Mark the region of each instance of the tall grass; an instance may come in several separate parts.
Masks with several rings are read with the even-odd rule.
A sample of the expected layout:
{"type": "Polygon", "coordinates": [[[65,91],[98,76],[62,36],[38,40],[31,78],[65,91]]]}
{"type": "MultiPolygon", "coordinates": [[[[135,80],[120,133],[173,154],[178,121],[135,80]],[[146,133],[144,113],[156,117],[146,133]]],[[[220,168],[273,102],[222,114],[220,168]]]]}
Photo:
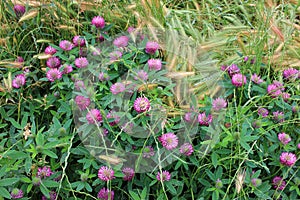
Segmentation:
{"type": "MultiPolygon", "coordinates": [[[[200,1],[192,0],[161,1],[157,0],[113,1],[79,1],[75,4],[73,0],[14,1],[8,0],[0,2],[0,20],[1,24],[0,35],[0,79],[1,83],[0,90],[9,92],[9,82],[11,82],[11,74],[15,69],[14,60],[19,56],[24,57],[26,65],[39,72],[46,66],[36,55],[40,54],[49,43],[56,43],[63,39],[71,39],[75,35],[82,35],[84,31],[88,31],[91,18],[96,15],[102,15],[108,23],[115,24],[114,28],[110,34],[121,30],[125,31],[131,25],[139,28],[148,27],[155,27],[161,31],[172,30],[178,31],[175,35],[167,35],[171,40],[165,48],[173,49],[173,52],[163,51],[168,64],[169,76],[188,77],[190,90],[202,98],[206,95],[215,95],[220,89],[215,87],[217,79],[221,76],[218,72],[220,65],[235,63],[240,57],[247,56],[256,60],[251,70],[269,79],[273,76],[277,76],[278,72],[284,68],[300,66],[300,36],[299,1],[275,1],[269,0],[264,2],[252,0],[247,1],[229,0],[204,0],[200,1]],[[26,5],[26,13],[21,19],[17,19],[14,13],[13,6],[16,2],[26,5]],[[184,47],[180,42],[175,41],[177,37],[189,38],[195,46],[184,47]]],[[[233,163],[239,166],[237,171],[233,172],[234,176],[230,177],[228,189],[234,186],[234,182],[243,170],[241,166],[245,161],[244,156],[250,152],[243,152],[238,146],[227,159],[231,159],[233,163]]],[[[208,162],[207,157],[199,162],[203,166],[194,169],[195,176],[200,175],[203,168],[212,168],[213,164],[208,162]]],[[[194,199],[195,180],[185,180],[190,189],[187,193],[194,199]]],[[[1,103],[6,104],[9,100],[3,99],[1,103]]],[[[178,88],[178,93],[184,89],[178,88]]]]}

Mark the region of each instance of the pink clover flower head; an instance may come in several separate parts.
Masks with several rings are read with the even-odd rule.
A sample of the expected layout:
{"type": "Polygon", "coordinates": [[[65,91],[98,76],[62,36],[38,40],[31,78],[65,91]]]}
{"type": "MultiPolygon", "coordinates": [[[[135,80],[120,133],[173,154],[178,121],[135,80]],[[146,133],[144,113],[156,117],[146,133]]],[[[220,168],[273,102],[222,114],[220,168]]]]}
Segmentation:
{"type": "Polygon", "coordinates": [[[20,68],[24,67],[23,66],[24,61],[23,57],[19,56],[18,56],[15,61],[17,65],[16,66],[20,68]]]}
{"type": "Polygon", "coordinates": [[[114,191],[104,188],[102,188],[98,193],[97,198],[100,200],[113,200],[114,198],[114,191]]]}
{"type": "Polygon", "coordinates": [[[45,178],[51,176],[53,173],[50,168],[50,167],[45,166],[41,168],[38,168],[37,176],[41,178],[45,178]]]}
{"type": "Polygon", "coordinates": [[[111,52],[110,55],[110,61],[113,62],[118,60],[121,59],[122,55],[122,52],[118,51],[113,51],[115,52],[111,52]]]}
{"type": "Polygon", "coordinates": [[[164,172],[163,170],[161,174],[159,171],[156,177],[157,180],[160,181],[164,182],[165,181],[169,181],[171,178],[171,174],[167,171],[165,170],[164,172]]]}
{"type": "Polygon", "coordinates": [[[14,11],[17,17],[19,18],[24,15],[24,14],[26,11],[26,7],[22,5],[18,4],[17,4],[15,5],[14,6],[14,11]]]}
{"type": "Polygon", "coordinates": [[[151,58],[153,59],[149,59],[147,62],[148,65],[150,70],[161,70],[162,66],[162,63],[160,59],[155,59],[151,58]]]}
{"type": "Polygon", "coordinates": [[[294,80],[300,77],[300,71],[297,71],[299,70],[292,68],[288,68],[290,69],[287,69],[283,71],[283,77],[286,79],[290,80],[294,80]]]}
{"type": "Polygon", "coordinates": [[[297,159],[296,155],[292,153],[286,152],[282,152],[280,156],[280,163],[289,167],[293,166],[296,163],[297,159]]]}
{"type": "Polygon", "coordinates": [[[240,69],[239,68],[236,64],[233,64],[229,66],[227,70],[230,77],[231,77],[236,74],[239,74],[240,73],[240,69]]]}
{"type": "Polygon", "coordinates": [[[192,114],[194,113],[190,112],[186,112],[188,113],[185,113],[184,120],[187,122],[191,122],[192,120],[192,114]]]}
{"type": "Polygon", "coordinates": [[[55,191],[51,191],[49,192],[50,196],[50,200],[56,200],[57,195],[55,191]]]}
{"type": "Polygon", "coordinates": [[[49,46],[45,48],[44,53],[50,55],[54,55],[57,51],[54,47],[50,46],[49,46]]]}
{"type": "Polygon", "coordinates": [[[289,93],[285,92],[283,92],[282,95],[283,100],[286,102],[289,100],[291,95],[289,93]]]}
{"type": "Polygon", "coordinates": [[[198,114],[194,112],[187,112],[186,114],[185,112],[184,119],[185,121],[189,123],[193,123],[197,122],[198,118],[197,120],[197,116],[198,114]]]}
{"type": "Polygon", "coordinates": [[[23,198],[23,191],[21,189],[15,188],[13,190],[12,188],[11,194],[10,194],[12,199],[18,199],[23,198]]]}
{"type": "Polygon", "coordinates": [[[129,39],[127,36],[121,36],[117,38],[113,41],[113,43],[114,45],[119,48],[126,47],[128,45],[129,39]]]}
{"type": "Polygon", "coordinates": [[[300,149],[300,143],[298,143],[297,146],[298,149],[300,149]]]}
{"type": "MultiPolygon", "coordinates": [[[[49,192],[50,198],[50,200],[56,200],[57,195],[55,191],[51,191],[49,192]]],[[[42,198],[42,200],[48,200],[48,198],[47,197],[43,195],[42,198]]]]}
{"type": "Polygon", "coordinates": [[[61,63],[59,58],[57,57],[51,57],[47,59],[46,64],[49,68],[55,68],[59,67],[61,63]]]}
{"type": "Polygon", "coordinates": [[[262,77],[258,76],[255,72],[251,77],[251,81],[255,83],[256,84],[260,84],[264,82],[261,78],[262,77]]]}
{"type": "Polygon", "coordinates": [[[123,83],[119,82],[118,82],[114,84],[110,87],[110,92],[111,90],[112,94],[116,95],[123,92],[124,90],[125,92],[125,85],[123,83]]]}
{"type": "Polygon", "coordinates": [[[100,81],[106,81],[110,80],[110,76],[106,73],[102,72],[100,72],[98,77],[100,81]]]}
{"type": "Polygon", "coordinates": [[[65,51],[69,51],[73,49],[74,45],[73,43],[67,40],[62,40],[61,42],[60,40],[59,46],[61,49],[65,51]]]}
{"type": "Polygon", "coordinates": [[[260,107],[257,112],[259,113],[257,114],[265,118],[266,117],[268,116],[268,112],[269,113],[267,109],[260,107]]]}
{"type": "Polygon", "coordinates": [[[272,181],[273,187],[276,189],[280,190],[284,190],[285,186],[286,186],[286,182],[284,181],[282,177],[276,176],[275,176],[272,181]]]}
{"type": "Polygon", "coordinates": [[[185,144],[181,145],[180,150],[179,148],[180,153],[186,155],[186,156],[190,156],[194,151],[193,146],[189,143],[183,143],[185,144]]]}
{"type": "Polygon", "coordinates": [[[213,100],[212,105],[212,106],[215,111],[219,111],[224,108],[226,108],[227,104],[226,100],[222,98],[217,98],[213,100]]]}
{"type": "Polygon", "coordinates": [[[261,185],[262,184],[262,180],[257,178],[253,178],[252,177],[251,182],[254,187],[257,187],[261,185]]]}
{"type": "Polygon", "coordinates": [[[143,157],[145,158],[149,158],[153,156],[154,156],[155,153],[153,147],[149,146],[145,146],[143,149],[143,157]]]}
{"type": "Polygon", "coordinates": [[[78,46],[82,47],[85,46],[85,39],[82,37],[78,35],[76,36],[74,36],[72,41],[73,41],[74,46],[78,47],[76,46],[78,46]]]}
{"type": "Polygon", "coordinates": [[[222,182],[219,178],[216,180],[215,187],[220,189],[221,188],[223,187],[223,183],[222,182]]]}
{"type": "Polygon", "coordinates": [[[130,33],[134,32],[136,29],[134,27],[130,26],[129,28],[128,26],[127,32],[130,33]]]}
{"type": "Polygon", "coordinates": [[[148,99],[149,98],[144,97],[141,97],[137,98],[134,102],[134,107],[135,111],[137,111],[139,113],[145,112],[149,110],[150,108],[150,103],[148,99]]]}
{"type": "Polygon", "coordinates": [[[275,80],[274,79],[273,84],[277,87],[282,91],[284,91],[285,90],[284,85],[280,82],[275,80]]]}
{"type": "Polygon", "coordinates": [[[294,113],[298,113],[300,109],[300,107],[297,105],[293,105],[292,108],[292,112],[294,113]]]}
{"type": "Polygon", "coordinates": [[[280,123],[284,121],[284,113],[279,111],[275,111],[277,112],[273,112],[273,117],[275,121],[280,123]]]}
{"type": "Polygon", "coordinates": [[[16,76],[12,81],[12,85],[13,87],[18,89],[19,88],[25,85],[26,81],[25,74],[20,74],[16,76]]]}
{"type": "Polygon", "coordinates": [[[108,181],[113,179],[115,178],[114,173],[114,171],[110,168],[109,168],[106,166],[102,166],[98,171],[98,178],[104,181],[108,181]]]}
{"type": "Polygon", "coordinates": [[[137,73],[137,76],[134,77],[135,80],[147,81],[148,79],[148,73],[143,70],[139,70],[137,73]]]}
{"type": "Polygon", "coordinates": [[[186,123],[187,121],[187,123],[195,125],[198,124],[198,113],[194,111],[190,111],[190,112],[185,113],[184,118],[183,118],[186,123]]]}
{"type": "Polygon", "coordinates": [[[261,127],[261,121],[259,120],[254,120],[252,123],[252,127],[256,129],[261,127]]]}
{"type": "Polygon", "coordinates": [[[174,133],[170,132],[165,134],[164,134],[159,137],[158,140],[161,142],[162,146],[168,150],[172,150],[176,148],[178,144],[178,138],[174,133]]]}
{"type": "Polygon", "coordinates": [[[291,137],[287,134],[283,132],[278,134],[278,138],[281,143],[285,145],[289,143],[291,141],[291,137]]]}
{"type": "Polygon", "coordinates": [[[107,136],[109,132],[108,130],[104,128],[102,132],[103,136],[107,136]]]}
{"type": "Polygon", "coordinates": [[[92,23],[91,21],[92,25],[93,25],[97,28],[103,29],[105,26],[105,22],[104,18],[103,18],[100,16],[96,16],[92,19],[92,23]]]}
{"type": "Polygon", "coordinates": [[[103,35],[99,35],[97,39],[98,42],[103,42],[105,39],[103,35]]]}
{"type": "Polygon", "coordinates": [[[242,87],[245,83],[246,85],[247,81],[246,76],[245,76],[242,74],[234,74],[232,77],[232,84],[237,87],[242,87]]]}
{"type": "Polygon", "coordinates": [[[198,115],[198,121],[201,127],[202,126],[209,126],[209,125],[212,121],[212,115],[208,114],[210,115],[206,115],[206,113],[204,112],[199,114],[198,115]]]}
{"type": "Polygon", "coordinates": [[[154,41],[149,41],[146,43],[145,52],[151,55],[155,54],[156,52],[160,47],[158,43],[154,41]]]}
{"type": "Polygon", "coordinates": [[[228,66],[226,65],[221,65],[220,69],[223,71],[227,71],[228,70],[228,66]]]}
{"type": "Polygon", "coordinates": [[[46,76],[50,82],[53,82],[58,79],[62,78],[62,73],[56,68],[52,68],[48,70],[46,74],[46,76]]]}
{"type": "Polygon", "coordinates": [[[89,64],[89,63],[86,57],[78,57],[80,58],[76,58],[75,61],[75,66],[79,68],[86,68],[89,64]]]}
{"type": "Polygon", "coordinates": [[[131,181],[133,178],[135,173],[133,169],[131,168],[123,168],[122,172],[124,175],[123,180],[127,181],[131,181]]]}
{"type": "Polygon", "coordinates": [[[26,75],[30,73],[30,71],[29,67],[25,67],[23,70],[24,74],[26,75]]]}
{"type": "Polygon", "coordinates": [[[63,66],[62,66],[58,69],[63,72],[61,73],[63,74],[68,74],[72,72],[73,70],[73,69],[72,65],[65,65],[63,66]]]}
{"type": "Polygon", "coordinates": [[[137,36],[139,36],[139,40],[142,41],[145,39],[145,35],[141,32],[138,32],[137,36]]]}
{"type": "Polygon", "coordinates": [[[89,98],[87,98],[83,96],[76,96],[75,98],[75,102],[78,106],[80,110],[85,110],[90,104],[91,103],[89,98]]]}
{"type": "Polygon", "coordinates": [[[74,86],[75,84],[75,88],[77,91],[81,91],[81,89],[85,90],[86,88],[84,82],[81,80],[76,80],[74,86]]]}
{"type": "Polygon", "coordinates": [[[94,124],[100,122],[102,122],[102,117],[101,112],[97,109],[93,109],[91,110],[86,114],[86,118],[89,124],[94,124]]]}
{"type": "Polygon", "coordinates": [[[23,63],[24,61],[23,57],[20,56],[19,55],[15,61],[19,63],[23,63]]]}
{"type": "Polygon", "coordinates": [[[277,86],[273,84],[270,84],[269,86],[268,84],[267,91],[270,96],[274,98],[280,96],[281,94],[281,90],[277,88],[277,86]]]}
{"type": "Polygon", "coordinates": [[[114,126],[120,122],[120,118],[115,111],[111,110],[106,116],[109,122],[110,126],[114,126]],[[114,119],[114,121],[110,120],[113,119],[114,119]]]}

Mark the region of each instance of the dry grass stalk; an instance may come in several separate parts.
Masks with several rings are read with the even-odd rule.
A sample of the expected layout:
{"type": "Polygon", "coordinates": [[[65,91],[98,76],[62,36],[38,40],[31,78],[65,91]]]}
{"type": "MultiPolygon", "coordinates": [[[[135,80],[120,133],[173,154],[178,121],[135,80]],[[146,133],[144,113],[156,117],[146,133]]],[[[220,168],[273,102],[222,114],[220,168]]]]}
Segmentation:
{"type": "Polygon", "coordinates": [[[167,100],[168,106],[172,108],[175,108],[175,106],[173,102],[173,99],[172,99],[168,97],[167,100]]]}
{"type": "Polygon", "coordinates": [[[12,3],[15,4],[25,5],[23,6],[28,5],[31,7],[40,7],[42,4],[49,3],[49,1],[41,1],[25,0],[12,0],[12,3]]]}
{"type": "Polygon", "coordinates": [[[39,11],[37,10],[32,10],[26,13],[19,19],[19,23],[33,18],[36,17],[39,11]]]}
{"type": "Polygon", "coordinates": [[[8,68],[21,68],[22,67],[22,63],[18,62],[4,61],[0,61],[0,66],[8,68]]]}
{"type": "Polygon", "coordinates": [[[243,184],[245,179],[246,174],[245,169],[243,171],[239,171],[237,175],[235,184],[236,188],[236,192],[239,194],[243,188],[243,184]]]}
{"type": "Polygon", "coordinates": [[[31,128],[30,130],[31,126],[30,123],[26,123],[28,124],[24,127],[24,130],[23,135],[25,140],[27,140],[28,137],[31,136],[31,128]]]}
{"type": "Polygon", "coordinates": [[[291,25],[295,28],[299,30],[300,30],[300,25],[293,23],[289,20],[286,19],[281,21],[289,25],[291,25]]]}
{"type": "Polygon", "coordinates": [[[174,117],[179,116],[184,114],[180,112],[168,112],[167,115],[169,117],[174,117]]]}
{"type": "Polygon", "coordinates": [[[96,3],[84,2],[80,2],[79,4],[80,8],[80,12],[83,12],[88,10],[89,11],[94,10],[97,5],[94,4],[96,3]]]}
{"type": "Polygon", "coordinates": [[[63,25],[61,25],[55,28],[67,30],[71,31],[74,35],[76,35],[76,31],[75,27],[71,26],[63,25]]]}
{"type": "Polygon", "coordinates": [[[186,77],[195,75],[195,72],[168,72],[166,76],[170,78],[181,79],[186,77]]]}
{"type": "Polygon", "coordinates": [[[0,92],[5,92],[5,90],[0,84],[0,92]]]}
{"type": "Polygon", "coordinates": [[[283,43],[285,40],[284,36],[282,32],[279,28],[279,27],[274,24],[274,19],[270,19],[269,23],[272,30],[280,39],[283,43]]]}
{"type": "Polygon", "coordinates": [[[275,54],[277,54],[281,52],[284,45],[284,42],[282,42],[276,49],[274,53],[275,54]]]}
{"type": "Polygon", "coordinates": [[[7,40],[10,38],[0,38],[0,46],[6,46],[7,44],[7,40]]]}
{"type": "Polygon", "coordinates": [[[289,2],[295,4],[295,5],[299,5],[300,1],[298,0],[289,0],[289,2]]]}
{"type": "Polygon", "coordinates": [[[3,80],[4,88],[1,89],[4,91],[11,92],[12,88],[12,76],[10,75],[12,75],[10,71],[8,74],[8,77],[7,78],[3,78],[3,80]]]}
{"type": "MultiPolygon", "coordinates": [[[[191,109],[191,106],[189,105],[180,105],[179,107],[182,109],[186,110],[191,109]]],[[[197,104],[198,108],[207,106],[204,104],[198,104],[198,106],[197,104]]]]}
{"type": "Polygon", "coordinates": [[[300,60],[299,60],[295,62],[290,64],[290,67],[300,67],[300,60]]]}
{"type": "Polygon", "coordinates": [[[66,10],[65,6],[61,5],[58,1],[54,1],[54,3],[58,9],[64,12],[65,13],[67,13],[67,8],[66,10]]]}
{"type": "Polygon", "coordinates": [[[122,159],[119,158],[114,155],[108,155],[110,156],[102,155],[97,156],[102,160],[103,160],[111,164],[116,165],[117,165],[123,162],[122,159]]]}
{"type": "Polygon", "coordinates": [[[265,3],[266,6],[269,7],[274,7],[275,6],[275,2],[274,4],[273,0],[266,0],[265,3]]]}
{"type": "Polygon", "coordinates": [[[35,55],[34,54],[33,58],[37,58],[41,60],[44,60],[50,58],[52,55],[47,54],[43,53],[35,55]]]}
{"type": "Polygon", "coordinates": [[[146,84],[148,85],[143,85],[138,88],[138,92],[144,91],[147,90],[151,90],[157,87],[159,85],[157,84],[146,84]]]}
{"type": "Polygon", "coordinates": [[[300,65],[300,60],[298,59],[295,59],[291,60],[287,60],[280,62],[283,68],[287,68],[285,67],[284,66],[292,67],[290,66],[299,67],[300,65]]]}

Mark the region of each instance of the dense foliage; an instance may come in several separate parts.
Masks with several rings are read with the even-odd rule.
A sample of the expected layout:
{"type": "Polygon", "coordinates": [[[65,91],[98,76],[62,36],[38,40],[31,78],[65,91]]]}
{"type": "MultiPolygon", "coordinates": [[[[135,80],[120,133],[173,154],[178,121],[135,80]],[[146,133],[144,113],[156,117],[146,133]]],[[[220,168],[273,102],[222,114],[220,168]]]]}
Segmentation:
{"type": "MultiPolygon", "coordinates": [[[[1,3],[3,14],[0,19],[7,22],[1,35],[4,39],[1,49],[0,124],[0,199],[175,199],[298,199],[300,195],[299,161],[300,153],[299,101],[300,97],[299,86],[300,71],[298,66],[289,66],[278,70],[275,63],[267,62],[264,55],[275,55],[280,49],[270,49],[264,54],[261,49],[246,50],[233,45],[231,38],[224,43],[216,41],[231,47],[228,52],[216,51],[206,46],[221,46],[207,41],[201,46],[200,34],[206,39],[211,37],[209,31],[195,32],[199,27],[191,28],[189,22],[182,22],[179,27],[176,17],[162,25],[158,19],[155,27],[141,27],[133,22],[127,28],[123,19],[90,10],[75,3],[66,6],[55,0],[56,12],[49,14],[52,19],[47,18],[43,6],[11,4],[12,2],[1,3]],[[70,23],[77,18],[76,28],[54,27],[65,19],[70,23]]],[[[155,9],[155,3],[150,0],[151,14],[160,16],[155,9]]],[[[222,24],[211,18],[215,29],[221,29],[222,24]]],[[[182,6],[179,2],[174,11],[183,12],[182,6]]],[[[214,9],[222,11],[221,4],[214,9]]],[[[257,23],[252,17],[246,19],[257,23]]],[[[240,16],[234,13],[232,18],[240,16]]],[[[230,23],[225,20],[223,26],[230,23]]]]}

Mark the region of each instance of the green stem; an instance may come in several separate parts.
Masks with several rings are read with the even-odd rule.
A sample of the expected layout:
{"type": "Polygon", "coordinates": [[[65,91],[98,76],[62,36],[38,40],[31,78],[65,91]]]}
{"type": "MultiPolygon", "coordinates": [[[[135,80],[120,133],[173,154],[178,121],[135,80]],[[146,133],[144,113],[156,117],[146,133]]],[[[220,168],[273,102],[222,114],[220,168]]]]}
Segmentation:
{"type": "Polygon", "coordinates": [[[21,113],[20,115],[21,109],[21,104],[22,98],[21,97],[22,91],[19,91],[18,94],[18,100],[19,98],[18,107],[18,116],[17,121],[19,124],[20,118],[21,113]]]}

